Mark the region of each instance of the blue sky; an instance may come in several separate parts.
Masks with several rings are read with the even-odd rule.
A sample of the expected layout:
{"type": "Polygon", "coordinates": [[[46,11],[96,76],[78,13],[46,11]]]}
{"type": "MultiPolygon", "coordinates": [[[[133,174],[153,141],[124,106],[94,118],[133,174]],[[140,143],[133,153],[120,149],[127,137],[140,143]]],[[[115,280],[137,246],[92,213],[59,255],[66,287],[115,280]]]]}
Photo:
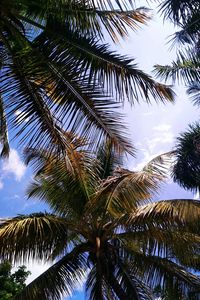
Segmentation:
{"type": "MultiPolygon", "coordinates": [[[[137,160],[129,157],[125,164],[131,169],[136,169],[156,155],[170,150],[174,147],[176,136],[187,128],[188,124],[198,119],[199,112],[192,105],[185,94],[183,86],[176,87],[177,98],[175,104],[158,104],[154,103],[150,105],[143,103],[139,105],[137,103],[131,110],[128,104],[125,105],[124,112],[127,116],[127,121],[129,125],[131,138],[138,151],[137,156],[137,160]]],[[[15,143],[13,143],[9,160],[0,162],[0,202],[1,212],[0,217],[9,217],[30,212],[44,210],[45,206],[36,200],[27,200],[25,194],[26,188],[31,179],[32,175],[31,169],[28,169],[23,163],[20,157],[20,153],[15,143]]],[[[172,34],[174,30],[171,24],[165,23],[163,27],[162,20],[156,15],[147,27],[145,26],[136,33],[130,32],[130,37],[115,48],[120,52],[135,58],[141,68],[150,73],[154,64],[166,64],[171,62],[175,57],[175,49],[170,52],[166,37],[172,34]]],[[[191,198],[199,196],[193,195],[185,191],[170,181],[161,188],[160,199],[181,198],[191,198]]],[[[41,273],[47,266],[33,263],[28,267],[32,273],[30,280],[41,273]]],[[[77,291],[70,300],[79,300],[84,299],[82,291],[77,291]]]]}

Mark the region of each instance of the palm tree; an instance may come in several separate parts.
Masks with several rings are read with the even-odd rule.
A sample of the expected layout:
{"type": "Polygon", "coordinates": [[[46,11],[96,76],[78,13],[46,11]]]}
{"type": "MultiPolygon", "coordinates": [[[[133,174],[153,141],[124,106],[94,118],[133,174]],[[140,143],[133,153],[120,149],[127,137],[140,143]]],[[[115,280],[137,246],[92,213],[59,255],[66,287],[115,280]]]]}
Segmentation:
{"type": "MultiPolygon", "coordinates": [[[[173,83],[180,81],[186,85],[188,94],[191,98],[194,104],[195,105],[199,106],[200,102],[200,21],[200,2],[195,0],[187,1],[189,0],[181,0],[177,1],[169,0],[161,4],[161,9],[165,17],[170,19],[170,20],[181,29],[175,34],[174,39],[182,44],[177,59],[167,66],[156,65],[155,68],[157,75],[165,80],[172,79],[173,83]]],[[[176,148],[176,159],[173,172],[174,181],[181,185],[183,187],[190,190],[198,191],[200,186],[200,166],[199,143],[199,138],[200,128],[198,122],[189,126],[189,129],[178,137],[176,148]]]]}
{"type": "Polygon", "coordinates": [[[62,1],[48,0],[36,1],[0,0],[0,64],[1,76],[0,91],[0,133],[3,146],[2,155],[8,155],[9,147],[7,132],[7,128],[14,128],[14,134],[23,146],[28,143],[30,147],[56,148],[58,152],[64,151],[68,145],[63,130],[71,130],[91,139],[95,146],[104,136],[110,139],[121,149],[132,153],[133,149],[124,132],[125,129],[122,116],[115,111],[127,97],[132,104],[142,98],[148,102],[153,98],[156,100],[173,101],[173,94],[170,88],[155,81],[149,76],[140,70],[130,58],[120,55],[109,49],[108,45],[103,41],[107,32],[116,43],[120,37],[128,36],[128,28],[135,29],[149,19],[148,11],[144,8],[134,9],[132,1],[102,1],[66,0],[62,1]]]}
{"type": "Polygon", "coordinates": [[[97,156],[91,154],[84,150],[85,140],[77,138],[71,134],[67,134],[71,147],[67,154],[71,162],[68,167],[65,160],[60,157],[60,161],[53,153],[45,155],[44,151],[29,149],[25,155],[27,162],[32,162],[36,172],[35,178],[28,190],[28,195],[46,201],[53,212],[37,213],[29,215],[20,215],[14,218],[2,221],[0,227],[0,257],[14,262],[32,259],[45,261],[50,260],[54,264],[25,288],[23,292],[15,299],[60,299],[62,295],[71,293],[81,281],[85,281],[86,297],[91,300],[116,299],[124,300],[131,299],[142,300],[153,299],[151,290],[159,284],[163,287],[171,280],[171,286],[178,285],[180,291],[186,296],[191,292],[196,292],[200,290],[200,278],[188,271],[192,269],[197,271],[200,267],[199,252],[200,238],[199,234],[200,208],[200,202],[191,200],[175,200],[152,202],[152,196],[158,189],[159,185],[166,176],[166,170],[163,163],[169,160],[169,153],[155,158],[140,171],[132,171],[122,168],[120,156],[115,154],[111,145],[101,147],[97,156]]]}
{"type": "Polygon", "coordinates": [[[173,24],[177,26],[179,30],[174,35],[174,41],[181,43],[181,47],[176,61],[172,62],[172,65],[164,66],[156,65],[157,74],[166,80],[172,77],[173,81],[181,79],[189,87],[199,82],[199,72],[200,28],[200,2],[195,0],[165,0],[160,5],[160,9],[165,19],[169,19],[173,24]]]}
{"type": "Polygon", "coordinates": [[[177,142],[175,156],[175,162],[173,172],[174,181],[186,189],[196,192],[200,190],[200,125],[197,123],[189,126],[189,129],[178,137],[177,142]]]}
{"type": "Polygon", "coordinates": [[[165,19],[169,19],[174,25],[178,26],[178,31],[174,35],[174,40],[180,42],[184,46],[189,44],[194,46],[198,48],[200,45],[199,33],[200,27],[200,4],[198,0],[164,0],[159,6],[160,11],[165,19]]]}

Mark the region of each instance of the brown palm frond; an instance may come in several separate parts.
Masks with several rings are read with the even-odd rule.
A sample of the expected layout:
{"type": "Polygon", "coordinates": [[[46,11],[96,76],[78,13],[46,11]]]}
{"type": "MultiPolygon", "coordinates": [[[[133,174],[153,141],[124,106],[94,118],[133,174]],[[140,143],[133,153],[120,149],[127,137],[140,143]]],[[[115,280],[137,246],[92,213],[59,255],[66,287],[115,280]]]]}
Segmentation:
{"type": "Polygon", "coordinates": [[[12,219],[8,219],[0,223],[0,254],[2,258],[10,260],[14,262],[24,262],[30,259],[36,259],[47,260],[51,255],[55,248],[61,242],[59,241],[63,239],[67,241],[68,233],[68,227],[69,225],[64,218],[58,217],[54,215],[45,213],[36,213],[38,214],[25,215],[19,216],[12,219]]]}
{"type": "Polygon", "coordinates": [[[132,172],[128,170],[119,167],[113,172],[114,176],[109,177],[101,182],[96,192],[91,199],[90,203],[88,203],[88,210],[92,209],[93,206],[95,210],[98,214],[101,210],[104,214],[108,212],[118,217],[122,215],[128,211],[134,211],[139,204],[143,201],[148,201],[152,198],[153,194],[157,191],[160,178],[156,178],[154,174],[145,171],[137,172],[132,172]]]}

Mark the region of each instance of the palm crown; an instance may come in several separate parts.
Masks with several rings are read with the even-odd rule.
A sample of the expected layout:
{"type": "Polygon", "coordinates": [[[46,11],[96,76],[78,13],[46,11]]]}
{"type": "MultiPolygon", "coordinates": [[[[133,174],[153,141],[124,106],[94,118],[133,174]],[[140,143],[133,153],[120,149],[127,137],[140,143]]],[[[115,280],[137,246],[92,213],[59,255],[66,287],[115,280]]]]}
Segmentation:
{"type": "Polygon", "coordinates": [[[130,58],[120,55],[109,49],[108,45],[102,42],[106,31],[116,43],[119,37],[122,37],[128,34],[128,28],[134,29],[149,19],[148,11],[144,9],[134,9],[132,1],[114,1],[78,1],[74,0],[56,1],[49,0],[35,1],[0,0],[0,58],[1,78],[0,127],[1,141],[3,145],[2,155],[7,155],[9,150],[7,128],[15,128],[15,133],[22,144],[27,143],[31,146],[51,149],[56,148],[58,152],[64,151],[68,145],[63,130],[70,130],[91,139],[95,146],[105,136],[110,139],[122,150],[132,152],[132,147],[125,134],[121,116],[116,111],[122,101],[127,98],[132,102],[140,100],[140,96],[147,101],[151,101],[151,97],[162,101],[173,100],[173,94],[170,88],[157,82],[136,67],[130,58]]]}
{"type": "Polygon", "coordinates": [[[84,280],[88,299],[141,299],[153,299],[151,289],[160,284],[165,287],[166,282],[171,284],[171,289],[178,285],[178,291],[185,295],[199,291],[200,285],[200,279],[187,270],[199,270],[199,238],[200,202],[189,200],[174,200],[155,202],[151,202],[152,196],[165,176],[166,169],[162,165],[169,157],[169,153],[155,158],[140,171],[134,172],[122,168],[120,157],[115,155],[111,146],[101,147],[97,157],[84,151],[85,140],[67,134],[71,148],[68,152],[68,156],[71,161],[70,165],[66,164],[65,158],[59,160],[40,151],[29,149],[26,154],[27,162],[32,161],[37,174],[28,191],[29,196],[36,196],[48,203],[53,213],[39,213],[15,217],[1,222],[0,231],[0,253],[1,257],[15,262],[30,259],[55,261],[53,265],[25,288],[23,293],[15,299],[60,299],[62,294],[68,294],[76,288],[77,284],[84,280]]]}

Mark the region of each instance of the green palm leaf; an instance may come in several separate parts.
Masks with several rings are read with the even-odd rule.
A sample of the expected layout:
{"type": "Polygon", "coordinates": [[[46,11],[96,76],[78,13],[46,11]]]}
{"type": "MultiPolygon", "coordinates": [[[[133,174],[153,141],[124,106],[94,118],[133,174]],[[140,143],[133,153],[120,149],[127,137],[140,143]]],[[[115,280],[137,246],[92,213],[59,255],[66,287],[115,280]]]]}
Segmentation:
{"type": "Polygon", "coordinates": [[[187,92],[191,97],[193,104],[199,106],[200,104],[200,83],[198,82],[193,82],[195,83],[191,83],[187,90],[187,92]]]}
{"type": "Polygon", "coordinates": [[[177,60],[172,63],[172,65],[165,66],[157,65],[155,67],[155,71],[157,75],[158,76],[166,80],[170,79],[171,78],[175,83],[176,79],[178,81],[182,81],[182,79],[184,83],[189,84],[194,81],[198,81],[199,79],[199,60],[198,56],[191,54],[192,53],[185,55],[183,53],[179,53],[177,60]]]}
{"type": "Polygon", "coordinates": [[[173,101],[173,93],[170,88],[155,81],[149,76],[142,71],[138,69],[137,65],[132,63],[132,59],[124,56],[121,56],[110,50],[106,44],[100,44],[96,38],[92,37],[84,37],[77,31],[71,31],[59,25],[61,24],[49,24],[42,33],[36,40],[36,46],[40,48],[47,57],[46,48],[51,56],[50,48],[54,54],[54,61],[58,57],[60,63],[64,67],[66,61],[70,60],[77,70],[81,71],[81,74],[88,74],[88,81],[92,80],[94,85],[99,84],[106,86],[106,82],[109,82],[109,92],[116,94],[117,98],[121,101],[127,96],[131,103],[140,99],[141,95],[149,102],[152,99],[163,101],[173,101]],[[56,35],[52,33],[51,26],[54,26],[56,30],[56,35]]]}
{"type": "Polygon", "coordinates": [[[149,18],[148,9],[143,7],[136,9],[132,6],[129,5],[129,7],[124,5],[119,7],[107,6],[107,7],[90,2],[78,1],[69,1],[62,2],[46,1],[42,3],[28,6],[25,14],[19,16],[20,19],[30,26],[31,25],[35,28],[43,29],[46,22],[48,19],[56,20],[62,23],[66,22],[69,27],[77,30],[84,34],[91,34],[104,39],[104,29],[108,32],[112,39],[117,41],[119,37],[123,37],[129,34],[126,27],[133,29],[136,29],[140,24],[144,24],[149,18]]]}
{"type": "Polygon", "coordinates": [[[41,147],[51,149],[56,148],[58,153],[65,153],[67,145],[64,134],[65,130],[71,130],[76,133],[83,134],[85,138],[90,138],[95,147],[105,138],[110,140],[116,145],[116,149],[132,153],[132,146],[125,133],[126,129],[121,115],[116,112],[119,106],[112,98],[122,101],[127,95],[132,103],[139,100],[141,95],[149,102],[153,98],[160,101],[173,101],[173,93],[169,87],[158,83],[142,71],[128,58],[119,55],[110,51],[108,47],[99,40],[102,36],[100,28],[102,22],[113,36],[126,34],[126,27],[134,27],[137,22],[143,23],[147,18],[145,9],[134,10],[130,2],[121,4],[116,0],[116,10],[111,2],[100,1],[99,3],[80,1],[50,1],[46,0],[39,3],[25,1],[21,2],[10,0],[9,2],[3,1],[1,5],[2,14],[1,25],[1,62],[2,80],[1,85],[3,106],[5,110],[4,115],[7,119],[8,127],[14,128],[22,144],[27,143],[32,147],[41,147]]]}
{"type": "Polygon", "coordinates": [[[200,167],[199,144],[200,125],[197,122],[196,124],[190,125],[188,130],[178,137],[177,141],[176,150],[175,163],[173,169],[173,175],[174,181],[181,185],[183,187],[187,189],[195,191],[195,192],[199,190],[200,183],[199,178],[200,167]]]}
{"type": "Polygon", "coordinates": [[[184,23],[187,19],[187,18],[191,16],[191,14],[199,10],[199,2],[195,0],[177,0],[179,1],[173,0],[165,0],[160,6],[160,10],[161,10],[165,18],[168,18],[176,24],[180,25],[179,24],[183,21],[184,23]]]}

